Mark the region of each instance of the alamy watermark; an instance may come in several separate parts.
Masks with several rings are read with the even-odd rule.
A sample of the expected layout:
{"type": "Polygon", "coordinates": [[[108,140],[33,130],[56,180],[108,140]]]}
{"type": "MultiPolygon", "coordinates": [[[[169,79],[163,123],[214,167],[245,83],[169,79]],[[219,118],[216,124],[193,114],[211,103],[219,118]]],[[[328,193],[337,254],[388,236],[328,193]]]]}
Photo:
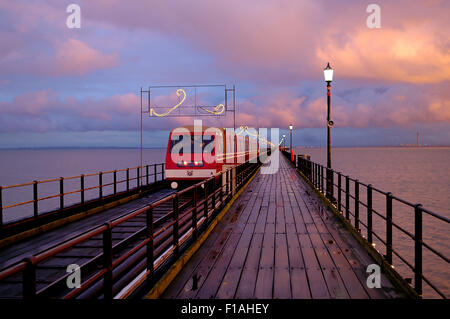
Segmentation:
{"type": "Polygon", "coordinates": [[[81,9],[79,5],[77,4],[71,4],[67,6],[66,11],[66,12],[71,14],[66,18],[66,24],[69,29],[72,29],[77,28],[77,29],[81,28],[81,9]]]}
{"type": "Polygon", "coordinates": [[[372,289],[375,288],[381,288],[381,270],[379,265],[375,264],[371,264],[367,266],[366,272],[370,274],[367,278],[366,283],[367,287],[372,289]]]}
{"type": "Polygon", "coordinates": [[[71,274],[67,277],[66,282],[67,286],[69,289],[80,288],[81,286],[81,269],[79,265],[75,264],[69,264],[66,269],[66,272],[71,274]]]}
{"type": "Polygon", "coordinates": [[[369,4],[366,9],[366,12],[371,14],[367,17],[366,22],[366,24],[369,29],[372,29],[377,28],[377,29],[381,28],[381,9],[379,5],[377,4],[369,4]]]}

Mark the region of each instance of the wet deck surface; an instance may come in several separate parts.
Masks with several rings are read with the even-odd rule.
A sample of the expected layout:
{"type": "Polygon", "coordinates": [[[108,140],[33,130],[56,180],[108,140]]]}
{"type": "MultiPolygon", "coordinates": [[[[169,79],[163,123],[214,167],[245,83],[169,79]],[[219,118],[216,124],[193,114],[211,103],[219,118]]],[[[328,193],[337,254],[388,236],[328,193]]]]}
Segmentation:
{"type": "Polygon", "coordinates": [[[368,265],[374,263],[372,259],[352,236],[343,227],[335,216],[324,208],[316,196],[283,156],[279,156],[280,168],[272,174],[258,174],[216,227],[209,237],[165,291],[161,298],[392,298],[401,297],[393,288],[392,284],[382,275],[380,289],[369,289],[366,284],[367,276],[366,269],[368,265]]]}

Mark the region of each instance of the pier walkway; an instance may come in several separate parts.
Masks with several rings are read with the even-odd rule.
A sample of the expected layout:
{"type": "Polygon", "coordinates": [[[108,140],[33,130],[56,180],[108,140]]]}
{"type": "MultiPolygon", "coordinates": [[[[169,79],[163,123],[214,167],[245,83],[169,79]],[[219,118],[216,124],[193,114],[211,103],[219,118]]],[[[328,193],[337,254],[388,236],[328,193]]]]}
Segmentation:
{"type": "Polygon", "coordinates": [[[311,189],[303,180],[285,157],[279,156],[280,168],[271,174],[258,174],[218,224],[206,241],[192,257],[162,294],[161,298],[395,298],[402,297],[385,276],[381,275],[381,288],[368,288],[366,284],[367,276],[366,267],[375,262],[332,213],[325,208],[311,189]]]}

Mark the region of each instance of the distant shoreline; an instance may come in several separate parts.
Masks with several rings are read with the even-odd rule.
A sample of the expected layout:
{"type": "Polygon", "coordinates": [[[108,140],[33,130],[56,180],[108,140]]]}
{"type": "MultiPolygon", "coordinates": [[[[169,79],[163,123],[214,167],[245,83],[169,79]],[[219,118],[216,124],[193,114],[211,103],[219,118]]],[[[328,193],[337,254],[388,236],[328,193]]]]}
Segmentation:
{"type": "MultiPolygon", "coordinates": [[[[107,149],[111,150],[114,149],[121,150],[119,149],[134,150],[140,150],[139,147],[97,147],[79,147],[73,146],[75,147],[27,147],[5,148],[0,148],[0,151],[9,150],[90,150],[107,149]]],[[[333,149],[356,148],[395,148],[410,149],[443,148],[449,148],[450,145],[426,145],[420,146],[406,145],[402,146],[398,145],[385,145],[381,146],[333,146],[333,149]]],[[[293,148],[318,149],[327,147],[325,146],[308,146],[298,145],[293,148]]],[[[166,149],[165,145],[160,147],[144,147],[143,150],[149,150],[166,149]]]]}

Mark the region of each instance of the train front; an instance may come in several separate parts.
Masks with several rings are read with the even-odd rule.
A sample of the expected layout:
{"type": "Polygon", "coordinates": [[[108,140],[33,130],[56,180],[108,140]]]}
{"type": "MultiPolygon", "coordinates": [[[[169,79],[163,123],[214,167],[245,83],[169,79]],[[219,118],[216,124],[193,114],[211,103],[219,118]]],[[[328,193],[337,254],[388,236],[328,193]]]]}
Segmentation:
{"type": "Polygon", "coordinates": [[[216,162],[216,148],[220,150],[220,143],[216,143],[222,138],[222,132],[219,130],[212,130],[204,129],[198,132],[188,127],[182,127],[173,130],[170,132],[166,155],[166,179],[171,181],[171,188],[176,189],[183,185],[189,185],[196,181],[204,180],[214,175],[222,169],[221,164],[216,162]]]}

